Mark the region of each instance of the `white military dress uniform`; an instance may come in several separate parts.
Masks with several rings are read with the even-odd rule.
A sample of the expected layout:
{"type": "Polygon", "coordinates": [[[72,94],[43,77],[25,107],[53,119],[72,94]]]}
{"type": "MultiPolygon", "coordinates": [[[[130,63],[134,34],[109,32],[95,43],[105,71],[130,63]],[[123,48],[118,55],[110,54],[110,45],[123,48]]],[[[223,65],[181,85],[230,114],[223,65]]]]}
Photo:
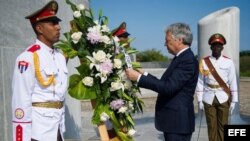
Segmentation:
{"type": "Polygon", "coordinates": [[[32,138],[41,141],[56,141],[59,128],[61,132],[61,136],[65,130],[64,119],[65,121],[64,112],[65,114],[64,106],[59,108],[38,107],[32,106],[32,103],[37,102],[48,102],[59,101],[63,102],[65,98],[65,94],[67,90],[67,76],[68,72],[65,57],[56,49],[52,49],[40,41],[36,39],[36,43],[32,45],[25,51],[17,57],[14,72],[12,87],[13,92],[12,99],[13,125],[13,130],[14,134],[13,140],[30,141],[32,138]],[[39,64],[40,73],[45,81],[47,81],[49,76],[54,75],[54,83],[47,86],[42,86],[38,81],[35,71],[33,56],[35,52],[38,54],[40,65],[39,64]]]}
{"type": "MultiPolygon", "coordinates": [[[[200,72],[198,82],[196,89],[197,97],[199,102],[204,102],[208,104],[212,105],[213,101],[215,97],[218,99],[219,103],[223,103],[227,101],[229,98],[228,94],[224,91],[222,87],[220,87],[218,83],[210,72],[206,64],[203,59],[202,59],[200,63],[200,72]]],[[[232,98],[231,101],[234,102],[238,102],[238,94],[237,81],[235,71],[235,67],[233,61],[229,58],[224,56],[220,56],[217,61],[216,58],[212,56],[208,56],[208,57],[219,75],[222,79],[227,85],[230,89],[232,98]]]]}

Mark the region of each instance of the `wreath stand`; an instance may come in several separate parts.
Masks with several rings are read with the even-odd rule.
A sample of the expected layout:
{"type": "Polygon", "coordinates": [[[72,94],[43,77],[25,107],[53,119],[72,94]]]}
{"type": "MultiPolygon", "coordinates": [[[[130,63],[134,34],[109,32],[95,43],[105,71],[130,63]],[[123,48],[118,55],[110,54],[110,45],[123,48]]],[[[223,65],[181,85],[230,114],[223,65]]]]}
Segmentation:
{"type": "MultiPolygon", "coordinates": [[[[102,123],[98,125],[98,129],[101,141],[121,141],[117,136],[116,134],[114,137],[109,137],[108,131],[105,123],[102,123]]],[[[94,109],[96,105],[96,101],[95,100],[91,100],[91,104],[93,109],[94,109]]]]}

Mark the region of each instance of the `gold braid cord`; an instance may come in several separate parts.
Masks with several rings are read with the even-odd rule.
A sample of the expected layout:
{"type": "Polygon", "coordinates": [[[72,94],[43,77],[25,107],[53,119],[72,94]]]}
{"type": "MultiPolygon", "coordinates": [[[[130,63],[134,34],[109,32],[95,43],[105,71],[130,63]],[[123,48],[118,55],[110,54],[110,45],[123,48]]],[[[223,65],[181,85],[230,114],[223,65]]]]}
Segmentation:
{"type": "Polygon", "coordinates": [[[39,57],[35,51],[33,54],[34,63],[35,71],[35,75],[37,79],[41,86],[42,85],[44,87],[46,87],[52,84],[53,83],[54,85],[54,75],[50,75],[48,80],[46,83],[45,81],[42,77],[42,74],[41,76],[39,65],[40,67],[39,57]]]}
{"type": "Polygon", "coordinates": [[[205,70],[203,69],[203,65],[202,60],[204,59],[202,59],[199,64],[199,70],[202,75],[207,76],[211,73],[210,72],[209,70],[205,70]]]}

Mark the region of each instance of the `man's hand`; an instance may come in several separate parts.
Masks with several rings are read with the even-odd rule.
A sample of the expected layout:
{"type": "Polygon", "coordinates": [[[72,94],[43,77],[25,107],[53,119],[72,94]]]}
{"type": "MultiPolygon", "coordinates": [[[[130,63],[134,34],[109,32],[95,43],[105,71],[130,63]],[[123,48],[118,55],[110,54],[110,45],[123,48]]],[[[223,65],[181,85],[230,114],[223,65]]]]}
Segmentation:
{"type": "Polygon", "coordinates": [[[142,74],[140,73],[139,72],[129,68],[130,69],[126,69],[126,74],[129,80],[130,79],[132,81],[137,81],[138,77],[142,74]]]}
{"type": "Polygon", "coordinates": [[[229,110],[229,111],[232,116],[233,111],[235,107],[235,102],[231,102],[229,110]]]}
{"type": "Polygon", "coordinates": [[[204,109],[204,105],[202,101],[200,101],[199,104],[199,108],[202,112],[204,109]]]}
{"type": "Polygon", "coordinates": [[[140,74],[144,74],[144,70],[142,69],[138,69],[140,68],[136,69],[136,72],[137,70],[140,74]]]}

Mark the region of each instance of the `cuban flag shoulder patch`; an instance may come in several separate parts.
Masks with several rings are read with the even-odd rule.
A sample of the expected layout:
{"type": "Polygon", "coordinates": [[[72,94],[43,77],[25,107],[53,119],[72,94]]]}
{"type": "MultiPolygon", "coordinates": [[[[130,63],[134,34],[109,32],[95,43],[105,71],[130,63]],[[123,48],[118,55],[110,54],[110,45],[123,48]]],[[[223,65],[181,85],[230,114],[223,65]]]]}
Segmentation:
{"type": "Polygon", "coordinates": [[[18,64],[18,68],[20,72],[21,73],[25,72],[27,69],[29,65],[29,63],[25,61],[19,61],[18,64]]]}

